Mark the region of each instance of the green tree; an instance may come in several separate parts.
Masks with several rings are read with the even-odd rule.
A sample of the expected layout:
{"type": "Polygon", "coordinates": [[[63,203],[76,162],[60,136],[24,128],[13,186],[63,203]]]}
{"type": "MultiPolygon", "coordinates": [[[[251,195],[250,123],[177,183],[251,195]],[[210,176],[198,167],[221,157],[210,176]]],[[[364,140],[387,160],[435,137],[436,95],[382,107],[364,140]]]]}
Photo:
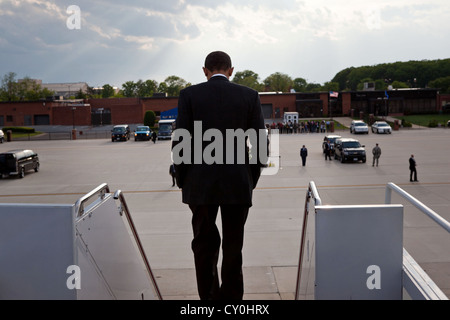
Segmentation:
{"type": "Polygon", "coordinates": [[[440,90],[441,93],[450,93],[450,76],[446,76],[448,77],[444,77],[438,78],[432,81],[430,81],[428,86],[432,88],[436,88],[440,90]]]}
{"type": "Polygon", "coordinates": [[[409,88],[409,85],[403,82],[399,81],[394,81],[392,84],[392,85],[394,89],[405,88],[409,88]]]}
{"type": "Polygon", "coordinates": [[[114,96],[115,92],[114,88],[110,85],[108,84],[104,84],[102,88],[102,98],[108,98],[114,96]]]}
{"type": "Polygon", "coordinates": [[[307,81],[303,78],[295,78],[293,81],[293,89],[297,92],[305,92],[307,87],[307,81]]]}
{"type": "MultiPolygon", "coordinates": [[[[365,78],[378,79],[390,83],[397,81],[404,84],[396,84],[401,85],[406,84],[407,87],[426,87],[430,82],[442,77],[446,77],[450,75],[450,59],[444,59],[442,60],[428,60],[388,63],[380,64],[373,66],[351,67],[338,72],[332,80],[332,82],[338,82],[341,90],[347,89],[356,90],[360,82],[365,78]]],[[[382,87],[381,82],[378,86],[382,87]]]]}
{"type": "Polygon", "coordinates": [[[17,97],[18,95],[19,100],[25,100],[30,101],[37,100],[42,97],[41,96],[41,92],[42,90],[40,85],[34,80],[29,78],[30,77],[25,77],[25,78],[21,80],[16,83],[17,97]]]}
{"type": "Polygon", "coordinates": [[[290,90],[293,86],[293,81],[288,75],[278,72],[276,72],[267,77],[264,81],[264,85],[271,91],[284,92],[289,92],[290,90]]]}
{"type": "Polygon", "coordinates": [[[179,92],[183,89],[191,85],[191,84],[187,82],[183,79],[177,76],[172,75],[166,78],[163,83],[160,84],[158,88],[160,92],[166,92],[168,96],[172,96],[174,97],[179,96],[179,92]]]}
{"type": "Polygon", "coordinates": [[[147,110],[144,116],[144,124],[145,126],[154,127],[156,119],[156,115],[154,111],[150,110],[148,112],[147,110]]]}
{"type": "Polygon", "coordinates": [[[306,87],[306,92],[317,92],[322,90],[322,86],[320,84],[316,83],[308,83],[306,87]]]}
{"type": "Polygon", "coordinates": [[[136,90],[137,86],[135,82],[133,81],[128,81],[123,84],[122,85],[122,92],[125,97],[135,97],[136,95],[136,90]]]}
{"type": "Polygon", "coordinates": [[[18,100],[17,89],[16,77],[16,73],[12,72],[8,72],[8,73],[4,75],[1,82],[0,95],[2,101],[14,101],[18,100]]]}
{"type": "Polygon", "coordinates": [[[140,80],[136,83],[136,86],[137,96],[142,97],[151,97],[156,92],[158,87],[158,83],[156,81],[152,80],[148,80],[144,81],[140,80]]]}
{"type": "Polygon", "coordinates": [[[339,83],[337,82],[327,82],[322,86],[321,90],[324,91],[339,91],[339,83]]]}
{"type": "Polygon", "coordinates": [[[0,101],[34,101],[54,95],[54,92],[46,88],[42,88],[41,85],[34,80],[27,77],[18,81],[15,80],[16,73],[10,72],[4,76],[2,80],[2,84],[0,88],[0,101]]]}
{"type": "Polygon", "coordinates": [[[245,71],[236,72],[234,77],[233,78],[232,82],[238,84],[251,88],[257,91],[262,91],[264,86],[260,83],[259,82],[259,75],[256,73],[250,70],[243,70],[245,71]]]}

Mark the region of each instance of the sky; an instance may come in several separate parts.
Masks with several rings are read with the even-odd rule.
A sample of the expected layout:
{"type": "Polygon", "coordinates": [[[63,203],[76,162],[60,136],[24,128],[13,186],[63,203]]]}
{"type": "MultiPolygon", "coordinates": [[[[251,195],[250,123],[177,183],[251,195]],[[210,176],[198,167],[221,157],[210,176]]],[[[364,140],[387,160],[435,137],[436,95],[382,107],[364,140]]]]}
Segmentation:
{"type": "Polygon", "coordinates": [[[280,72],[289,75],[292,79],[303,78],[309,83],[324,83],[331,80],[338,72],[346,68],[401,61],[445,59],[450,57],[450,35],[447,28],[450,18],[450,7],[447,0],[298,0],[235,0],[227,1],[205,0],[128,0],[124,1],[88,0],[47,1],[41,0],[0,0],[0,78],[9,72],[15,72],[17,79],[28,77],[50,83],[86,82],[94,88],[109,84],[120,88],[125,81],[154,80],[160,83],[170,76],[175,75],[193,84],[205,81],[202,69],[207,54],[217,50],[226,51],[231,57],[235,72],[249,70],[258,74],[260,82],[273,73],[280,72]]]}

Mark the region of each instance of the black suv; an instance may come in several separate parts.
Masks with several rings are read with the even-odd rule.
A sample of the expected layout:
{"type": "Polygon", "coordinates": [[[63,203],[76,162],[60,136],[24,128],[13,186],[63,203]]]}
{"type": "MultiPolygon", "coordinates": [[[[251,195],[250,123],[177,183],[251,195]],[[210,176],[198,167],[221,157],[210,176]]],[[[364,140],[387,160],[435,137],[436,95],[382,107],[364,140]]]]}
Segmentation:
{"type": "Polygon", "coordinates": [[[364,164],[366,161],[366,152],[364,148],[366,146],[361,145],[359,141],[355,139],[346,138],[336,139],[335,146],[335,151],[334,158],[339,160],[343,163],[347,161],[362,161],[364,164]]]}
{"type": "Polygon", "coordinates": [[[122,140],[126,141],[130,139],[130,133],[131,131],[128,125],[117,125],[112,129],[111,138],[112,142],[117,141],[122,141],[122,140]]]}
{"type": "Polygon", "coordinates": [[[16,175],[22,178],[25,176],[25,172],[31,170],[38,172],[40,164],[38,154],[30,150],[24,150],[12,150],[4,153],[0,153],[0,178],[3,178],[5,176],[16,175]]]}

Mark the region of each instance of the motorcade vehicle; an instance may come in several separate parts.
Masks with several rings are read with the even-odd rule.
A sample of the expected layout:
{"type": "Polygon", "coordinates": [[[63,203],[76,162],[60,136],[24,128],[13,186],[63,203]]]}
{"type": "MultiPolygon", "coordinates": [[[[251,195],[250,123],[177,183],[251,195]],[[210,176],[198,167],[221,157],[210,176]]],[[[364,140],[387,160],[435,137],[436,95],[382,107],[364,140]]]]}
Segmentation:
{"type": "Polygon", "coordinates": [[[172,133],[174,129],[175,131],[175,119],[163,119],[158,122],[159,129],[158,130],[158,140],[169,139],[171,139],[172,133]]]}
{"type": "Polygon", "coordinates": [[[112,129],[111,138],[112,142],[117,141],[126,141],[130,139],[130,135],[131,131],[128,125],[117,125],[112,129]]]}
{"type": "Polygon", "coordinates": [[[134,137],[135,141],[139,141],[140,140],[144,141],[148,141],[151,139],[152,131],[149,126],[137,126],[135,131],[134,133],[134,137]]]}
{"type": "Polygon", "coordinates": [[[0,128],[0,143],[3,143],[4,141],[4,133],[0,128]]]}
{"type": "Polygon", "coordinates": [[[336,140],[335,145],[335,151],[334,158],[339,160],[343,163],[348,161],[351,162],[362,161],[364,164],[366,161],[366,155],[365,146],[360,144],[359,140],[348,138],[342,138],[336,140]]]}
{"type": "Polygon", "coordinates": [[[371,127],[372,133],[386,133],[390,134],[392,133],[392,129],[390,125],[387,122],[383,121],[377,121],[373,123],[371,127]]]}
{"type": "Polygon", "coordinates": [[[18,150],[12,150],[4,153],[0,153],[0,179],[7,176],[16,175],[21,178],[24,178],[26,172],[30,170],[39,171],[40,164],[38,154],[31,150],[25,150],[22,149],[18,150]]]}
{"type": "Polygon", "coordinates": [[[369,129],[367,124],[364,121],[360,120],[353,120],[350,127],[350,133],[355,133],[353,134],[362,133],[367,134],[369,133],[369,129]]]}
{"type": "Polygon", "coordinates": [[[327,152],[326,151],[326,145],[327,141],[330,143],[331,147],[330,155],[332,156],[334,155],[335,143],[336,140],[341,138],[341,136],[339,135],[326,135],[323,140],[322,147],[323,153],[327,152]]]}

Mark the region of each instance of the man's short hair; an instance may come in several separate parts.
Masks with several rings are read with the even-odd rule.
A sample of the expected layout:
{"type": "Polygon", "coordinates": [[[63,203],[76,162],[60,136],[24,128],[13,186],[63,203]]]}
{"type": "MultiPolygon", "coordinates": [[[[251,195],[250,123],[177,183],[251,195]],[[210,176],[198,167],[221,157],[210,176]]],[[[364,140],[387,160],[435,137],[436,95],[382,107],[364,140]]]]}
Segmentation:
{"type": "Polygon", "coordinates": [[[230,69],[232,66],[231,60],[230,56],[226,53],[221,51],[214,51],[216,52],[212,52],[206,57],[205,62],[205,68],[212,72],[217,71],[230,69]]]}

